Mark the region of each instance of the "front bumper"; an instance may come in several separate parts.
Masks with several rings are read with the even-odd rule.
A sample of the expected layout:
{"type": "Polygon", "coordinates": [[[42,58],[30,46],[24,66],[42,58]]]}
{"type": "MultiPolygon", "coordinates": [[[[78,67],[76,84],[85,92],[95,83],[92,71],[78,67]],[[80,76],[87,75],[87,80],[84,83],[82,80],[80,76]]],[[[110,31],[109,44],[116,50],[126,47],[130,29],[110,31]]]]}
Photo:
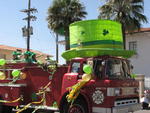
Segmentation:
{"type": "Polygon", "coordinates": [[[142,106],[140,103],[136,103],[138,104],[132,104],[128,105],[118,106],[112,108],[108,108],[94,107],[92,108],[93,112],[91,113],[125,113],[132,112],[136,111],[141,110],[142,106]]]}
{"type": "Polygon", "coordinates": [[[111,113],[125,113],[137,111],[142,109],[142,105],[139,103],[135,104],[134,104],[122,106],[113,107],[112,110],[113,112],[111,113]]]}

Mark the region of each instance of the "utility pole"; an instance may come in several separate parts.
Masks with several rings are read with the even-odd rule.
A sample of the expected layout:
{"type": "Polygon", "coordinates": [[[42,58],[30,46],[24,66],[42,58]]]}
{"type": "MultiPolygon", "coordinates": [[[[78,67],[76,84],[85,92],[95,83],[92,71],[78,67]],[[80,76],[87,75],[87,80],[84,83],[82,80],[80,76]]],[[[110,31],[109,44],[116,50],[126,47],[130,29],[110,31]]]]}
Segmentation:
{"type": "Polygon", "coordinates": [[[23,12],[27,14],[27,17],[22,19],[27,21],[27,29],[25,25],[22,29],[23,33],[24,38],[25,37],[27,37],[27,51],[30,51],[30,35],[33,35],[33,29],[30,24],[30,21],[34,21],[38,18],[35,16],[31,15],[31,13],[37,12],[37,9],[33,8],[31,8],[31,0],[28,0],[28,9],[21,10],[21,12],[23,12]]]}
{"type": "Polygon", "coordinates": [[[59,62],[59,58],[58,45],[58,33],[56,33],[56,60],[57,64],[59,62]]]}

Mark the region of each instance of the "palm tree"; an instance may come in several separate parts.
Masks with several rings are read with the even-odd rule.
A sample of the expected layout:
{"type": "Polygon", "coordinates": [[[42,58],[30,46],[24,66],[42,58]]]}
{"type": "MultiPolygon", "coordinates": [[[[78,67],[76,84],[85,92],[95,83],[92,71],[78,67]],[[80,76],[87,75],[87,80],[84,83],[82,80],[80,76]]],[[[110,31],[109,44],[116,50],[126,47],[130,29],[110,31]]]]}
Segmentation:
{"type": "Polygon", "coordinates": [[[103,19],[109,19],[117,21],[121,23],[122,25],[123,38],[124,44],[124,49],[126,49],[125,42],[126,44],[125,35],[126,30],[127,32],[131,32],[135,30],[139,30],[142,24],[142,23],[146,23],[148,22],[146,16],[143,14],[144,8],[143,9],[144,4],[144,0],[106,0],[105,4],[99,8],[99,11],[100,13],[98,18],[103,19]]]}
{"type": "Polygon", "coordinates": [[[48,8],[48,15],[47,19],[48,23],[48,27],[53,31],[58,34],[61,35],[65,36],[66,48],[65,46],[66,50],[69,50],[70,49],[69,42],[70,42],[69,39],[69,25],[74,22],[77,21],[82,20],[80,19],[85,18],[86,13],[85,8],[79,1],[80,0],[53,0],[53,4],[48,8]]]}

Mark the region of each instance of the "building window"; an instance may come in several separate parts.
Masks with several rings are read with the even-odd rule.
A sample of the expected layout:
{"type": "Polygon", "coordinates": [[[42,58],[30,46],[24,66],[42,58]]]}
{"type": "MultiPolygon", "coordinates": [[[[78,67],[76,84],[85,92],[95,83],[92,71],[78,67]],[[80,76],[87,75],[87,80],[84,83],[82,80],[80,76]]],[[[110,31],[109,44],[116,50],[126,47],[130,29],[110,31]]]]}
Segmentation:
{"type": "Polygon", "coordinates": [[[132,50],[137,51],[137,42],[135,41],[131,41],[133,42],[129,42],[129,50],[132,50]]]}

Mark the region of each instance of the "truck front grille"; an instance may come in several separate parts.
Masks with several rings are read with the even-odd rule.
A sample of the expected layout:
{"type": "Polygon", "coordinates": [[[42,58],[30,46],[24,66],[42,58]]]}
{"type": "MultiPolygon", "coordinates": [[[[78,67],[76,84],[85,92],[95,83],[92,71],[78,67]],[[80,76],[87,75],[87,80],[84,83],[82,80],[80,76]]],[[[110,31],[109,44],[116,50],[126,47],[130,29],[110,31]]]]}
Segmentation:
{"type": "Polygon", "coordinates": [[[122,106],[127,105],[134,104],[138,103],[138,99],[128,99],[124,100],[119,100],[115,101],[115,105],[113,106],[122,106]]]}

